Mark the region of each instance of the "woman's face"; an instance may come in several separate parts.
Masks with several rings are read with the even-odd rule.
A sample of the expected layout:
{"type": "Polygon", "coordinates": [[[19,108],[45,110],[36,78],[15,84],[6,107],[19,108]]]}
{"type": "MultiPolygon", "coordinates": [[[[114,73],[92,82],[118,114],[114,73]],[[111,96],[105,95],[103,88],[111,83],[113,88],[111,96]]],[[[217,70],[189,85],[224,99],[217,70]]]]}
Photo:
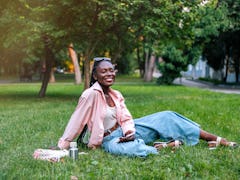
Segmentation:
{"type": "Polygon", "coordinates": [[[111,62],[107,61],[104,61],[100,62],[100,63],[96,69],[95,79],[97,80],[102,87],[110,87],[115,81],[115,77],[116,73],[114,67],[111,62]]]}

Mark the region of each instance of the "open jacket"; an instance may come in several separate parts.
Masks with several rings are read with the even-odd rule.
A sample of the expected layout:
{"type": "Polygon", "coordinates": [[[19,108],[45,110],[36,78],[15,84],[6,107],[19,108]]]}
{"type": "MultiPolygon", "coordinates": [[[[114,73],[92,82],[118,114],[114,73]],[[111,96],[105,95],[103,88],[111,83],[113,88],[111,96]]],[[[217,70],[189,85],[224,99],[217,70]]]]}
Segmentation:
{"type": "MultiPolygon", "coordinates": [[[[74,140],[82,131],[86,123],[91,134],[89,141],[88,146],[89,147],[94,149],[102,144],[104,133],[104,128],[103,123],[106,113],[107,105],[105,97],[102,88],[97,81],[93,86],[83,92],[79,100],[78,104],[67,125],[63,135],[59,140],[58,147],[62,149],[68,149],[70,142],[74,140]]],[[[116,116],[118,124],[120,125],[122,129],[124,134],[130,130],[135,132],[134,122],[131,115],[126,106],[124,102],[124,99],[122,95],[119,91],[114,90],[110,88],[110,92],[109,93],[113,100],[115,104],[116,108],[116,116]]]]}

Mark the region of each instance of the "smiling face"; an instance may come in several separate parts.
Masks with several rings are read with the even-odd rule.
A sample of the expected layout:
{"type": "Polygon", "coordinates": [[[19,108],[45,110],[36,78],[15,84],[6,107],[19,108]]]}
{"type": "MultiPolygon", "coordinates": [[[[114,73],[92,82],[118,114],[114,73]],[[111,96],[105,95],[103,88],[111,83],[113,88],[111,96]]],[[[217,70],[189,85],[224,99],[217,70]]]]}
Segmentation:
{"type": "Polygon", "coordinates": [[[115,77],[116,73],[114,67],[111,62],[107,61],[101,61],[96,69],[96,74],[95,72],[94,77],[104,89],[107,88],[108,88],[112,85],[113,85],[115,81],[115,77]]]}

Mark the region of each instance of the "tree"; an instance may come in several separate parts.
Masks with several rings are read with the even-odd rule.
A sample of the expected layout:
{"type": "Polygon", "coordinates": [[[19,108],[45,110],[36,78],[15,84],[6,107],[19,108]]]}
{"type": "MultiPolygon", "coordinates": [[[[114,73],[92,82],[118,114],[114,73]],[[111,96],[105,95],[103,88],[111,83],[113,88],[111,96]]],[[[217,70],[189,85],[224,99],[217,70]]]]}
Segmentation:
{"type": "Polygon", "coordinates": [[[225,66],[225,71],[223,75],[223,80],[225,83],[230,69],[235,70],[236,82],[239,82],[240,60],[240,50],[239,52],[240,44],[240,35],[239,31],[240,23],[239,24],[240,17],[239,13],[240,7],[240,1],[226,0],[228,1],[218,1],[217,8],[219,10],[224,10],[224,14],[226,25],[218,31],[220,33],[215,36],[210,37],[209,42],[205,44],[203,53],[206,58],[208,63],[212,68],[216,70],[222,70],[225,66]]]}
{"type": "Polygon", "coordinates": [[[161,56],[162,50],[163,47],[168,44],[175,44],[176,47],[180,49],[191,49],[191,45],[193,44],[193,40],[192,25],[195,20],[196,13],[194,8],[198,3],[194,1],[148,1],[143,4],[139,4],[139,11],[136,11],[133,17],[134,20],[131,26],[136,37],[137,60],[139,64],[140,71],[145,81],[152,81],[152,68],[154,56],[161,56]],[[185,13],[183,9],[191,9],[190,8],[194,9],[185,13]]]}
{"type": "Polygon", "coordinates": [[[74,49],[73,44],[71,43],[68,48],[69,55],[72,61],[74,66],[75,76],[75,84],[81,84],[82,81],[81,76],[81,72],[79,66],[77,54],[74,49]]]}
{"type": "MultiPolygon", "coordinates": [[[[133,11],[132,9],[137,1],[114,1],[110,0],[102,1],[94,0],[88,1],[86,0],[79,2],[71,0],[62,0],[60,1],[54,0],[32,1],[26,0],[16,2],[11,2],[6,6],[6,10],[1,17],[2,27],[14,24],[13,28],[9,30],[4,41],[7,43],[6,47],[14,46],[14,48],[19,45],[24,53],[25,59],[32,57],[36,59],[38,55],[44,58],[44,54],[51,53],[50,57],[45,55],[46,61],[52,61],[45,64],[48,66],[52,66],[57,59],[56,58],[57,54],[71,42],[79,47],[84,60],[84,75],[85,81],[84,86],[86,89],[89,85],[90,67],[90,61],[97,51],[100,55],[110,51],[115,54],[113,59],[116,60],[124,49],[128,49],[129,45],[123,49],[121,44],[127,45],[127,38],[121,38],[124,36],[129,34],[129,26],[131,23],[131,15],[133,11]],[[24,31],[19,32],[16,28],[17,23],[24,31]],[[111,48],[112,44],[117,44],[119,48],[111,48]],[[22,7],[16,11],[14,9],[18,7],[22,7]],[[44,39],[48,39],[48,44],[44,39]],[[38,53],[34,52],[38,48],[38,53]],[[24,46],[21,42],[25,42],[24,46]]],[[[45,96],[45,93],[48,81],[49,71],[45,71],[43,80],[43,84],[39,94],[41,96],[45,96]]]]}
{"type": "Polygon", "coordinates": [[[205,44],[210,41],[211,37],[216,36],[220,33],[222,29],[226,28],[227,22],[225,13],[226,9],[223,7],[216,9],[216,1],[213,1],[203,2],[197,4],[189,6],[183,6],[182,11],[181,18],[179,22],[179,26],[180,32],[175,32],[178,36],[174,39],[169,39],[169,44],[171,44],[172,48],[167,48],[167,52],[171,52],[172,56],[168,53],[166,55],[166,50],[159,53],[165,57],[164,63],[160,64],[160,69],[164,75],[158,79],[158,83],[171,83],[176,77],[180,76],[180,71],[186,69],[188,64],[195,64],[197,61],[205,44]],[[180,55],[183,56],[181,59],[180,55]]]}
{"type": "Polygon", "coordinates": [[[48,84],[50,77],[53,64],[54,58],[55,58],[54,56],[54,52],[53,54],[51,44],[51,40],[46,34],[44,37],[43,35],[43,39],[45,44],[45,55],[46,67],[46,71],[45,71],[43,79],[41,88],[39,92],[39,97],[44,97],[45,95],[48,84]]]}
{"type": "Polygon", "coordinates": [[[62,20],[60,25],[68,35],[68,36],[72,43],[77,45],[81,47],[82,52],[84,61],[84,86],[85,88],[89,87],[90,65],[90,61],[93,57],[97,51],[100,55],[104,55],[107,51],[112,50],[111,45],[115,43],[120,47],[115,55],[120,54],[122,50],[120,44],[123,42],[118,38],[128,31],[128,27],[131,21],[130,16],[132,12],[130,8],[132,7],[132,1],[115,1],[109,0],[103,1],[95,0],[87,1],[87,0],[79,2],[73,1],[62,0],[61,2],[64,7],[64,13],[68,18],[64,17],[64,20],[62,20]]]}
{"type": "Polygon", "coordinates": [[[45,57],[46,65],[46,69],[43,80],[41,88],[39,92],[39,97],[44,97],[46,92],[47,86],[50,76],[51,70],[55,60],[55,53],[64,46],[64,43],[58,41],[64,36],[65,32],[56,28],[56,19],[55,13],[58,11],[52,11],[52,7],[50,1],[43,1],[39,2],[35,1],[10,1],[6,6],[6,8],[1,15],[0,22],[1,20],[1,27],[8,27],[8,31],[5,32],[4,46],[15,51],[22,52],[22,59],[25,60],[35,61],[41,57],[45,57]],[[21,31],[18,30],[21,29],[21,31]]]}
{"type": "MultiPolygon", "coordinates": [[[[154,57],[161,56],[163,52],[163,47],[169,44],[174,45],[175,48],[182,51],[184,56],[190,53],[188,57],[197,56],[197,52],[201,49],[202,45],[209,40],[212,34],[218,34],[220,28],[224,28],[224,23],[219,23],[224,17],[224,11],[213,10],[216,6],[215,1],[211,4],[204,7],[199,7],[199,1],[184,1],[178,0],[174,1],[162,0],[147,1],[132,0],[118,1],[110,0],[84,0],[80,1],[70,0],[44,0],[40,1],[21,0],[17,1],[8,1],[4,4],[4,8],[0,8],[0,27],[6,31],[5,36],[0,38],[3,42],[4,56],[11,54],[6,49],[15,49],[22,60],[34,61],[45,58],[47,66],[53,66],[58,60],[58,54],[67,49],[70,43],[74,44],[79,54],[81,54],[84,61],[84,88],[88,87],[90,72],[90,62],[96,54],[99,56],[108,55],[112,57],[113,62],[119,64],[120,72],[125,72],[129,67],[125,62],[130,62],[129,57],[136,53],[137,60],[142,75],[147,81],[151,80],[151,71],[154,57]]],[[[39,95],[43,97],[45,95],[49,78],[49,71],[45,71],[42,86],[39,95]]]]}
{"type": "Polygon", "coordinates": [[[1,52],[0,61],[0,71],[10,75],[17,74],[21,71],[18,69],[18,65],[22,63],[17,60],[25,58],[24,45],[21,46],[21,45],[14,43],[18,37],[16,37],[15,33],[11,31],[16,31],[22,28],[21,21],[22,23],[23,18],[21,17],[16,16],[16,13],[21,12],[21,3],[18,2],[14,3],[11,1],[4,1],[1,3],[0,14],[0,31],[2,35],[0,38],[0,54],[1,52]],[[7,39],[9,38],[8,34],[10,34],[12,40],[7,39]],[[15,10],[15,13],[11,13],[15,10]]]}
{"type": "Polygon", "coordinates": [[[181,50],[175,49],[177,48],[171,45],[167,45],[169,46],[165,47],[162,53],[162,58],[163,60],[164,61],[159,64],[159,70],[161,71],[162,75],[162,76],[157,79],[157,83],[160,84],[172,84],[175,78],[180,77],[180,72],[186,70],[187,65],[187,61],[186,60],[183,56],[183,52],[181,50]]]}

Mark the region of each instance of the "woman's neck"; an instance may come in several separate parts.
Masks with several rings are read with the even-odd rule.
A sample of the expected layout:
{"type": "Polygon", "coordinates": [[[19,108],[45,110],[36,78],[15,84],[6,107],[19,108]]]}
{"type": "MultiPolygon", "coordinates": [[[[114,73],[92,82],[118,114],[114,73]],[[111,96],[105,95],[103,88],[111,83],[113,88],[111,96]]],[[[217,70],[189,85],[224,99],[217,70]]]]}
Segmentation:
{"type": "Polygon", "coordinates": [[[102,91],[103,89],[104,94],[109,94],[110,89],[111,88],[102,86],[102,91]]]}

